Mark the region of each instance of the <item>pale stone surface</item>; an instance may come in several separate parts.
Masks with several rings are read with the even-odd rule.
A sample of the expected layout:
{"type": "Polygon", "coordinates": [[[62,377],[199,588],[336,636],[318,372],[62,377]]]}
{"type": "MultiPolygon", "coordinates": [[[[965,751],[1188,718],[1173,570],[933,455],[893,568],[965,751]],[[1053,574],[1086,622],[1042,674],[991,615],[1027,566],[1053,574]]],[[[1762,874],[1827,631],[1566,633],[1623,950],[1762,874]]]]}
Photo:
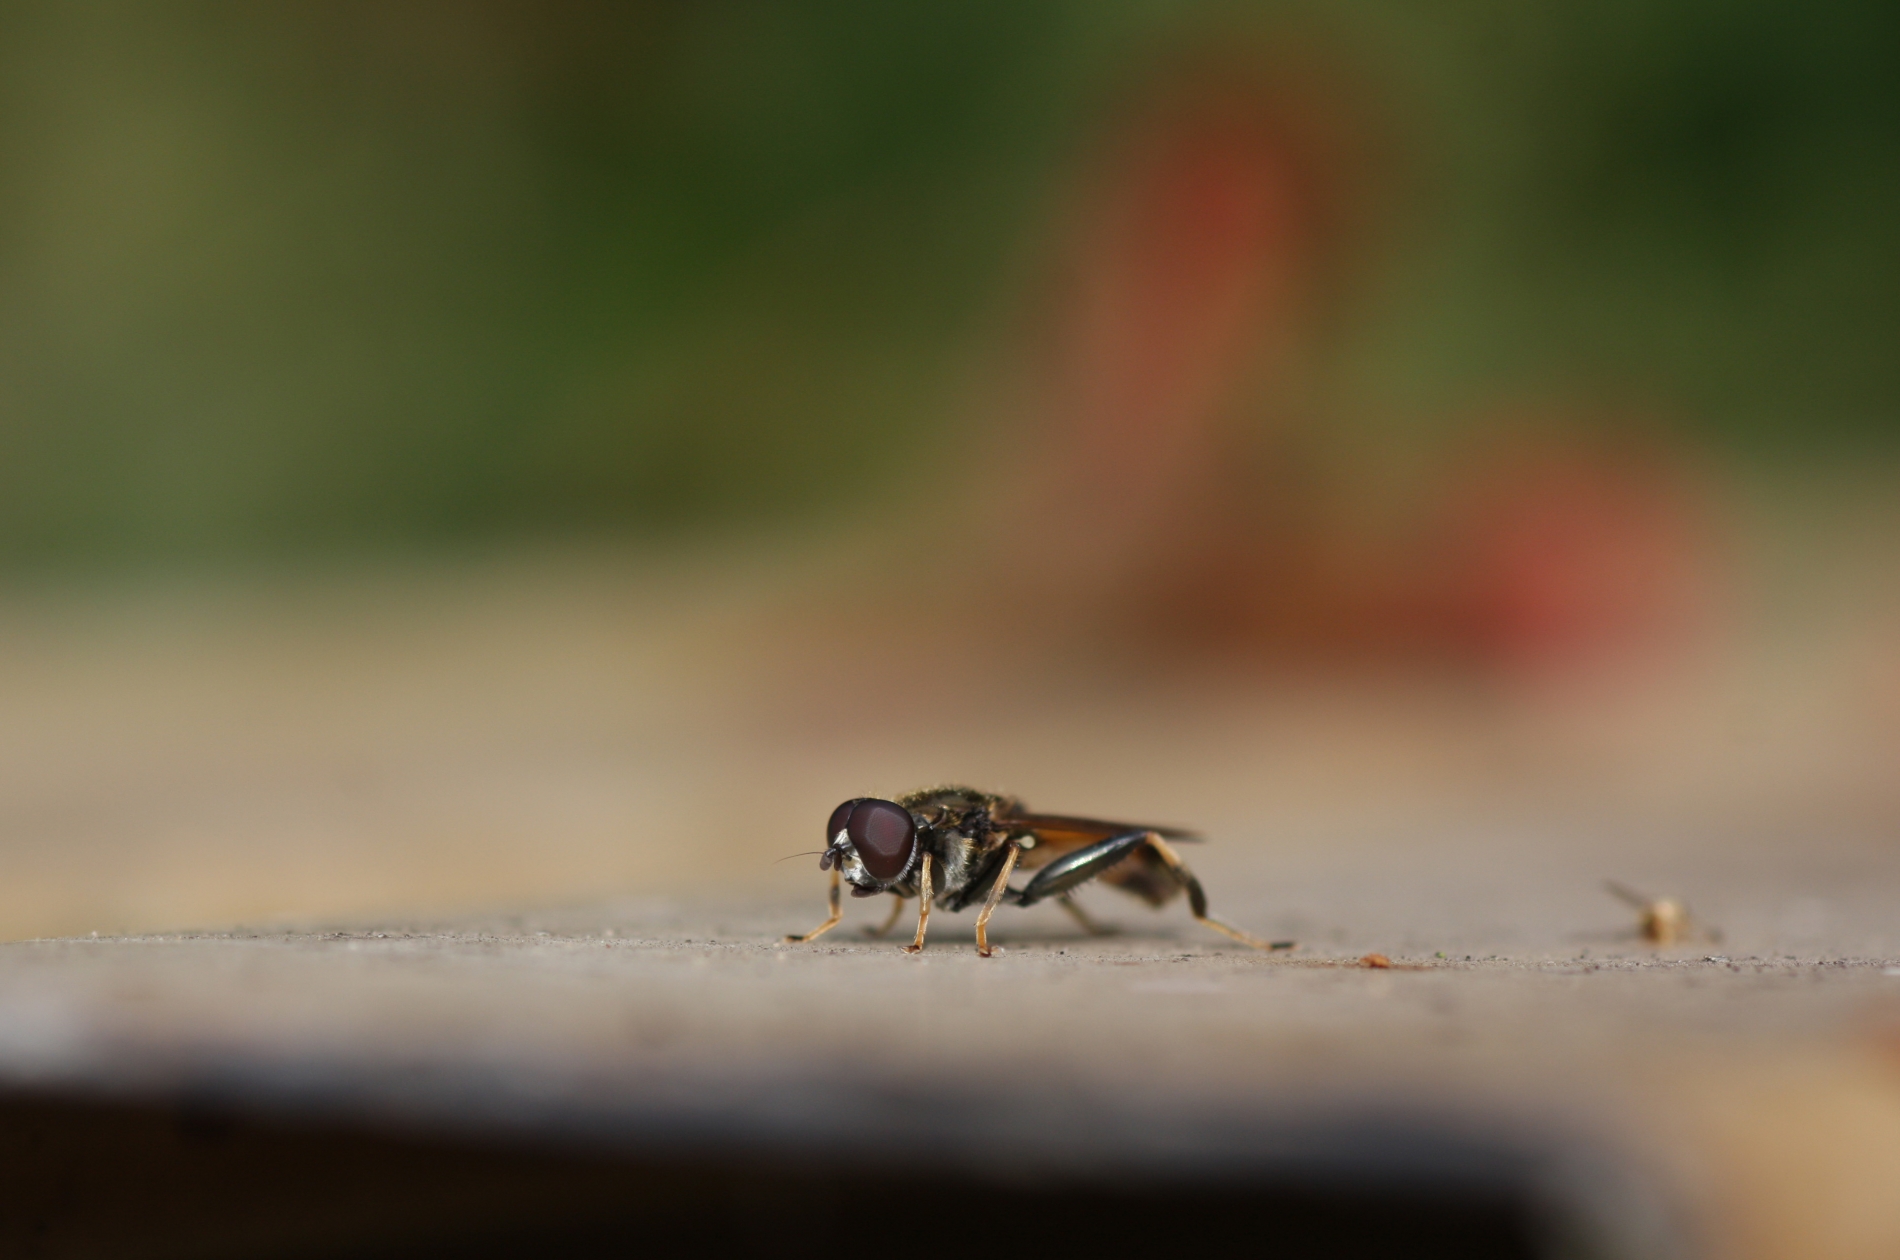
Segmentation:
{"type": "Polygon", "coordinates": [[[936,917],[930,950],[918,958],[860,935],[884,905],[857,903],[844,927],[812,946],[777,939],[817,920],[822,876],[806,900],[650,899],[442,924],[388,923],[312,932],[246,932],[24,942],[0,947],[0,1076],[17,1086],[208,1100],[269,1113],[339,1115],[432,1128],[695,1148],[730,1143],[781,1151],[909,1150],[1009,1170],[1260,1160],[1330,1176],[1394,1164],[1408,1178],[1446,1157],[1448,1135],[1477,1135],[1481,1149],[1532,1151],[1576,1197],[1636,1239],[1689,1236],[1733,1256],[1889,1256],[1900,1230],[1900,1072],[1900,885],[1889,848],[1843,842],[1794,864],[1767,854],[1704,874],[1695,903],[1724,929],[1723,941],[1658,951],[1629,937],[1634,915],[1550,854],[1528,873],[1436,849],[1432,861],[1370,852],[1291,864],[1275,879],[1256,861],[1206,862],[1218,907],[1246,925],[1308,938],[1293,956],[1255,955],[1196,928],[1177,905],[1157,915],[1098,891],[1090,902],[1127,931],[1089,939],[1052,911],[999,912],[996,959],[974,956],[969,915],[936,917]],[[1396,966],[1370,970],[1357,960],[1377,948],[1396,966]]]}

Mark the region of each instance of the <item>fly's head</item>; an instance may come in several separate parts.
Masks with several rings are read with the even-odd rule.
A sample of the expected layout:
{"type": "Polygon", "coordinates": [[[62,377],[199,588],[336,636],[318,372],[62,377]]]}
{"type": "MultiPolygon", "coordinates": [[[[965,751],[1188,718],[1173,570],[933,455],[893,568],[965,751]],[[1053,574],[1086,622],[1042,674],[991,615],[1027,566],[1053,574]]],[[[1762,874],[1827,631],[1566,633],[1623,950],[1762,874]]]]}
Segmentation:
{"type": "Polygon", "coordinates": [[[887,891],[903,879],[918,860],[918,822],[908,810],[894,802],[875,798],[856,798],[846,801],[834,810],[827,825],[827,847],[820,859],[820,869],[836,867],[853,887],[853,896],[869,896],[887,891]]]}

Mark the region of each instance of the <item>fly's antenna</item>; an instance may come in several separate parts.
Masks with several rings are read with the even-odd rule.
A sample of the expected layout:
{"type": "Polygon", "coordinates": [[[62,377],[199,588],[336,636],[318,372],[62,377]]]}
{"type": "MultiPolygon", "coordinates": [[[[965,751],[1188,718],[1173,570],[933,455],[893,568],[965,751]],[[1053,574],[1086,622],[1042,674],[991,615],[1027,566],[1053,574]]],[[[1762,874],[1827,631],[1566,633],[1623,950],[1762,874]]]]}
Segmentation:
{"type": "Polygon", "coordinates": [[[796,857],[818,855],[822,856],[828,850],[816,850],[812,851],[803,851],[785,856],[775,860],[772,864],[778,864],[796,857]]]}

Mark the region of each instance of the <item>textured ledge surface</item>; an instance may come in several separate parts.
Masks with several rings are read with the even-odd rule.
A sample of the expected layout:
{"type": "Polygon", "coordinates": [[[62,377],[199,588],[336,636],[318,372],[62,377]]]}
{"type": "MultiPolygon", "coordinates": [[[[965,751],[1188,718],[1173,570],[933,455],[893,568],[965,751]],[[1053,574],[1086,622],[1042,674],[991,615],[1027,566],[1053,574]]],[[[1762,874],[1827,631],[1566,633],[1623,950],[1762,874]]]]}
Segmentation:
{"type": "MultiPolygon", "coordinates": [[[[0,947],[0,1074],[16,1096],[177,1103],[236,1115],[661,1158],[914,1162],[991,1179],[1146,1177],[1387,1186],[1417,1192],[1462,1185],[1535,1198],[1588,1223],[1602,1254],[1662,1247],[1740,1256],[1895,1254],[1900,1221],[1900,954],[1877,907],[1895,904],[1878,849],[1843,867],[1853,876],[1832,929],[1843,948],[1769,949],[1751,917],[1745,880],[1723,893],[1733,920],[1723,943],[1657,951],[1606,929],[1619,915],[1590,900],[1471,929],[1411,879],[1392,882],[1383,921],[1345,903],[1317,876],[1298,889],[1301,916],[1319,937],[1291,956],[1260,956],[1203,936],[1179,913],[1114,908],[1121,935],[1089,938],[1041,910],[999,922],[1000,957],[974,957],[968,915],[935,919],[931,950],[916,958],[861,935],[876,906],[810,947],[776,939],[814,916],[815,903],[632,902],[453,923],[22,942],[0,947]],[[1396,965],[1370,969],[1358,961],[1374,945],[1396,965]],[[1378,937],[1350,938],[1352,920],[1380,923],[1378,937]]],[[[1243,922],[1273,919],[1239,897],[1243,922]]]]}

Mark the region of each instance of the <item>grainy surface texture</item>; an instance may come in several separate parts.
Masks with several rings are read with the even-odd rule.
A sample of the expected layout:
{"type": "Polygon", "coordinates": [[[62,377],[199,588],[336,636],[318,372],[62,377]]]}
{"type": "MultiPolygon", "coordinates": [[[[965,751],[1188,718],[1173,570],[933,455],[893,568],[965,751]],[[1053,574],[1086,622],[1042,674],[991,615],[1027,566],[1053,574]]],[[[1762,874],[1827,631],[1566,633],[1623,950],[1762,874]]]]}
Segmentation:
{"type": "Polygon", "coordinates": [[[939,916],[922,957],[862,935],[884,905],[857,903],[843,928],[811,946],[778,939],[820,917],[819,875],[807,901],[650,900],[442,924],[387,922],[326,931],[221,933],[21,942],[0,948],[0,1072],[21,1097],[177,1101],[231,1115],[680,1159],[738,1157],[829,1165],[913,1161],[999,1180],[1151,1177],[1371,1186],[1379,1196],[1463,1185],[1535,1201],[1597,1254],[1892,1257],[1900,1247],[1900,927],[1892,914],[1900,879],[1890,847],[1842,842],[1790,859],[1735,857],[1699,883],[1723,940],[1658,950],[1633,938],[1634,914],[1548,856],[1532,882],[1474,851],[1430,861],[1306,860],[1274,879],[1248,862],[1227,866],[1215,902],[1242,923],[1306,938],[1294,955],[1257,955],[1201,932],[1176,905],[1158,914],[1096,893],[1090,903],[1124,930],[1089,938],[1052,910],[1000,912],[995,959],[974,956],[969,915],[939,916]],[[1391,968],[1360,965],[1375,948],[1391,968]]]}

